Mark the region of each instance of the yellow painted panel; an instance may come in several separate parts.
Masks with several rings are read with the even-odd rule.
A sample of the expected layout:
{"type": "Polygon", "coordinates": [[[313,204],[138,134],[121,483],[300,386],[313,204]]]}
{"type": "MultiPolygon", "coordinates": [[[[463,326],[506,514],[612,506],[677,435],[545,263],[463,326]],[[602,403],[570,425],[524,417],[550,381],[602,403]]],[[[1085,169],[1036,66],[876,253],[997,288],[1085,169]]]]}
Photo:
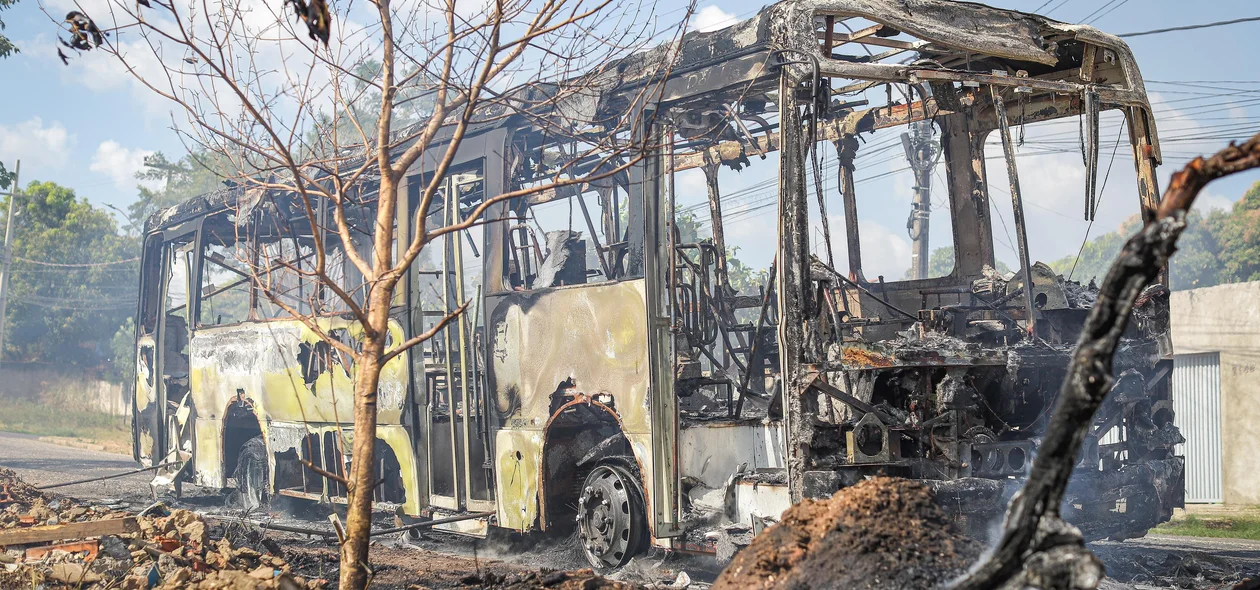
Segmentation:
{"type": "Polygon", "coordinates": [[[614,399],[614,406],[627,432],[650,432],[647,402],[648,372],[644,286],[642,280],[552,289],[541,292],[507,295],[493,319],[493,370],[496,384],[495,401],[509,428],[541,427],[549,416],[551,395],[562,382],[572,379],[576,390],[588,394],[608,394],[614,399]]]}
{"type": "MultiPolygon", "coordinates": [[[[203,329],[194,332],[190,347],[190,380],[194,402],[200,415],[218,419],[239,392],[253,401],[261,418],[298,422],[349,423],[353,421],[353,367],[340,361],[342,355],[334,353],[332,365],[319,373],[309,386],[305,381],[299,355],[312,354],[321,338],[300,322],[295,320],[250,323],[203,329]]],[[[400,355],[383,366],[378,391],[378,422],[388,424],[399,424],[407,387],[407,355],[400,355]]],[[[360,333],[357,324],[340,318],[321,318],[320,323],[323,330],[346,330],[352,338],[360,333]]],[[[403,340],[401,324],[390,322],[391,341],[397,343],[403,340]]]]}
{"type": "Polygon", "coordinates": [[[538,516],[538,490],[543,438],[541,430],[501,430],[496,433],[496,450],[495,473],[497,489],[498,526],[521,531],[531,530],[538,516]]]}
{"type": "Polygon", "coordinates": [[[225,479],[222,443],[222,421],[198,417],[194,424],[194,436],[196,447],[195,463],[197,470],[195,476],[196,484],[204,487],[215,488],[223,488],[226,484],[225,479]]]}

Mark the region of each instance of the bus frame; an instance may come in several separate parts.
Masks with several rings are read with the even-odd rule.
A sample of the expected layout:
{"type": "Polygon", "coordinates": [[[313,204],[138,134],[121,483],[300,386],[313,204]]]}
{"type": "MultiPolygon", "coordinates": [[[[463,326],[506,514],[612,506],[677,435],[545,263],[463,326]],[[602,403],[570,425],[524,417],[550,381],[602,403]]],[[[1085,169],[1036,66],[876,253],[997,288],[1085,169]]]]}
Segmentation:
{"type": "MultiPolygon", "coordinates": [[[[419,262],[395,300],[390,337],[397,344],[469,299],[471,310],[428,342],[388,362],[382,373],[377,454],[383,483],[374,493],[408,519],[490,512],[442,529],[483,537],[492,530],[577,532],[591,564],[617,567],[648,546],[713,552],[727,538],[737,546],[796,501],[824,496],[873,474],[925,478],[973,524],[995,516],[1022,479],[1088,306],[1073,303],[1063,278],[1038,269],[1028,253],[1015,157],[1007,151],[1022,266],[1005,294],[978,291],[995,263],[984,142],[995,130],[1009,149],[1011,126],[1078,116],[1096,141],[1098,112],[1116,109],[1125,116],[1143,220],[1151,219],[1160,199],[1154,171],[1161,157],[1151,109],[1134,57],[1122,40],[1091,28],[971,3],[918,0],[912,12],[893,0],[787,0],[720,31],[687,33],[680,42],[630,56],[576,82],[594,89],[542,115],[598,124],[641,148],[629,169],[571,189],[543,191],[490,207],[479,244],[463,233],[432,243],[428,268],[419,262]],[[863,275],[853,173],[862,134],[926,122],[938,126],[953,230],[954,270],[947,276],[886,283],[863,275]],[[779,162],[772,265],[759,292],[735,293],[728,281],[717,173],[774,152],[779,162]],[[818,216],[807,171],[819,145],[835,146],[850,271],[811,254],[811,216],[818,216]],[[675,174],[704,169],[715,235],[683,244],[677,225],[675,174]],[[581,207],[576,231],[543,232],[530,208],[564,202],[581,207]],[[1022,432],[997,431],[994,418],[1037,415],[1022,432]],[[883,106],[845,100],[872,89],[888,91],[883,106]],[[640,113],[633,128],[607,128],[625,112],[640,113]]],[[[344,487],[301,464],[344,474],[349,458],[352,365],[297,320],[277,316],[248,279],[233,304],[213,300],[241,283],[216,286],[206,278],[226,267],[223,251],[301,254],[303,239],[285,228],[294,197],[229,187],[158,213],[146,224],[137,326],[134,456],[145,464],[182,461],[174,479],[212,488],[235,488],[248,505],[271,495],[344,502],[344,487]],[[239,317],[223,324],[220,307],[239,317]]],[[[1091,538],[1140,536],[1182,504],[1182,459],[1174,455],[1166,278],[1146,298],[1115,367],[1122,376],[1089,437],[1063,512],[1091,538]]],[[[474,127],[463,140],[428,223],[449,225],[487,197],[535,182],[560,145],[524,116],[500,116],[474,127]]],[[[420,187],[433,163],[422,157],[400,195],[398,239],[405,243],[420,187]]],[[[333,308],[318,319],[326,332],[353,342],[356,323],[333,308]]],[[[295,285],[304,298],[319,301],[319,285],[295,285]]]]}

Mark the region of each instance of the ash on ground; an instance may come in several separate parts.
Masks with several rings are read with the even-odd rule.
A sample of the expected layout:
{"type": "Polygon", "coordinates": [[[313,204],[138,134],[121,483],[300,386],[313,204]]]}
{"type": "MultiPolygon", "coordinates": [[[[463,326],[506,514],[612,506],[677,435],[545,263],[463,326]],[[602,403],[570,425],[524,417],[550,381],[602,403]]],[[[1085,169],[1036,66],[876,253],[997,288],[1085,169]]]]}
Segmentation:
{"type": "Polygon", "coordinates": [[[875,478],[838,491],[832,498],[820,501],[806,500],[785,512],[781,522],[765,530],[740,552],[718,578],[714,589],[756,588],[835,589],[931,588],[945,583],[964,572],[983,550],[982,543],[961,534],[933,499],[930,489],[922,482],[891,478],[875,478]]]}

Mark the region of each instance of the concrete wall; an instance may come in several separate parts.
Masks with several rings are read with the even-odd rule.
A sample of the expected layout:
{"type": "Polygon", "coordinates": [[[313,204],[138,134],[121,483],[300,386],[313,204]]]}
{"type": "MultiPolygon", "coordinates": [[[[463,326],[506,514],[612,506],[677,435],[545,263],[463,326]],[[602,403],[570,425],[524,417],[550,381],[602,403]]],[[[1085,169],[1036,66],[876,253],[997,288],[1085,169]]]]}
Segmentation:
{"type": "Polygon", "coordinates": [[[1171,319],[1174,352],[1178,354],[1209,352],[1218,352],[1220,356],[1222,469],[1223,501],[1228,504],[1260,504],[1260,281],[1173,292],[1171,300],[1171,319]]]}
{"type": "Polygon", "coordinates": [[[0,398],[20,399],[34,402],[57,403],[59,407],[80,407],[119,416],[129,415],[131,411],[131,399],[121,384],[111,383],[83,369],[69,366],[64,367],[51,364],[6,362],[0,365],[0,398]]]}

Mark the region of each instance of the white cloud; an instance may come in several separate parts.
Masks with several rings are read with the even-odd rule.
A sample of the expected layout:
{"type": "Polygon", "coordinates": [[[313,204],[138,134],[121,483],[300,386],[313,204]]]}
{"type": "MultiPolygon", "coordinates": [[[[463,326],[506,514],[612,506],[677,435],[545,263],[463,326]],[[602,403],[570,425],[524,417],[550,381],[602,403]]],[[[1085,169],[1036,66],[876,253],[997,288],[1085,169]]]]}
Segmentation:
{"type": "Polygon", "coordinates": [[[1204,213],[1213,210],[1230,211],[1234,203],[1232,199],[1205,191],[1201,191],[1196,198],[1194,208],[1204,213]]]}
{"type": "Polygon", "coordinates": [[[118,191],[129,191],[134,189],[138,182],[135,176],[143,167],[144,158],[154,152],[146,150],[127,148],[112,140],[108,140],[101,143],[98,147],[89,166],[89,170],[109,177],[118,191]]]}
{"type": "MultiPolygon", "coordinates": [[[[903,230],[899,232],[873,220],[860,218],[858,225],[862,258],[862,270],[864,278],[875,282],[880,275],[887,281],[901,280],[910,266],[911,254],[911,245],[903,230]]],[[[851,271],[848,262],[848,244],[845,227],[845,219],[842,213],[828,214],[835,267],[838,271],[847,274],[851,271]]],[[[824,260],[822,241],[818,240],[815,254],[824,260]]]]}
{"type": "Polygon", "coordinates": [[[708,190],[704,172],[698,168],[677,172],[674,176],[675,192],[681,198],[689,197],[688,200],[698,202],[707,201],[708,190]]]}
{"type": "Polygon", "coordinates": [[[10,126],[0,125],[0,160],[10,167],[20,158],[26,171],[23,177],[29,179],[48,170],[61,168],[68,159],[76,138],[60,122],[54,121],[46,125],[40,117],[36,116],[26,121],[10,126]]]}
{"type": "Polygon", "coordinates": [[[738,20],[736,15],[727,12],[715,5],[709,5],[700,9],[695,15],[692,20],[692,26],[697,30],[703,32],[715,31],[735,24],[738,20]]]}
{"type": "MultiPolygon", "coordinates": [[[[862,248],[862,258],[863,274],[871,281],[882,275],[887,280],[897,280],[903,277],[906,269],[910,267],[911,248],[907,238],[877,222],[860,220],[858,225],[862,248]]],[[[833,231],[833,243],[844,240],[842,235],[839,240],[833,231]]],[[[843,250],[847,258],[847,245],[843,250]]]]}

